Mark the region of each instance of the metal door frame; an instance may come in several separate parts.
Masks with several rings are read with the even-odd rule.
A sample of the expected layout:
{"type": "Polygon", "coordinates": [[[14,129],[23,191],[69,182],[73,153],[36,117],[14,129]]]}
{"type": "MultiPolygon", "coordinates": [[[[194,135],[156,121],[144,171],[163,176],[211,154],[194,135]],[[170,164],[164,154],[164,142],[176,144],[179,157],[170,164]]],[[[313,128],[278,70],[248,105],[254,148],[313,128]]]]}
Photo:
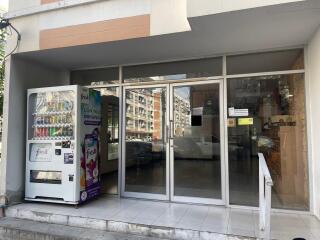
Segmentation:
{"type": "Polygon", "coordinates": [[[174,87],[181,86],[189,86],[211,84],[219,84],[219,104],[220,112],[219,110],[220,120],[220,136],[221,168],[221,199],[203,198],[194,197],[174,196],[174,162],[173,139],[171,133],[172,129],[170,129],[170,181],[170,200],[175,202],[194,203],[204,204],[221,205],[226,205],[226,171],[225,148],[225,144],[224,119],[224,113],[225,115],[223,96],[224,91],[223,90],[223,79],[219,80],[208,80],[193,82],[188,82],[174,83],[170,84],[170,100],[169,104],[170,110],[170,121],[173,121],[174,109],[174,87]]]}
{"type": "MultiPolygon", "coordinates": [[[[121,156],[121,190],[120,192],[122,197],[139,198],[158,200],[165,200],[175,202],[193,203],[217,205],[226,205],[226,170],[225,147],[225,137],[224,126],[223,124],[225,111],[223,107],[223,99],[224,95],[223,86],[223,79],[215,79],[211,80],[205,79],[207,80],[193,81],[188,81],[176,83],[152,84],[148,84],[128,86],[123,86],[122,97],[123,101],[122,108],[122,117],[121,121],[122,125],[121,156]],[[207,84],[219,84],[220,130],[220,140],[221,162],[221,199],[174,196],[174,162],[173,139],[166,139],[166,194],[158,194],[134,192],[129,192],[125,191],[125,169],[126,171],[125,162],[126,158],[125,151],[126,125],[126,91],[131,89],[156,88],[165,88],[167,92],[166,97],[167,110],[166,113],[166,128],[170,128],[170,121],[173,120],[173,110],[174,112],[173,103],[173,89],[177,86],[185,86],[204,85],[207,84]]],[[[168,134],[166,134],[165,138],[169,138],[168,134]]]]}
{"type": "MultiPolygon", "coordinates": [[[[126,158],[126,150],[125,146],[126,132],[126,91],[132,89],[139,89],[162,88],[166,88],[166,106],[167,104],[166,113],[166,120],[165,127],[167,127],[169,123],[169,107],[168,109],[169,101],[169,84],[156,84],[154,85],[147,85],[125,86],[123,88],[122,97],[123,101],[122,108],[122,138],[121,142],[122,146],[121,150],[122,152],[121,160],[122,164],[121,175],[121,196],[125,197],[138,198],[150,199],[155,200],[169,200],[170,196],[169,181],[170,181],[169,174],[170,174],[169,167],[170,166],[169,161],[169,146],[168,135],[164,136],[165,140],[166,156],[166,194],[141,193],[139,192],[129,192],[125,191],[125,177],[126,164],[125,166],[126,158]]],[[[166,134],[168,129],[165,129],[166,134]]]]}

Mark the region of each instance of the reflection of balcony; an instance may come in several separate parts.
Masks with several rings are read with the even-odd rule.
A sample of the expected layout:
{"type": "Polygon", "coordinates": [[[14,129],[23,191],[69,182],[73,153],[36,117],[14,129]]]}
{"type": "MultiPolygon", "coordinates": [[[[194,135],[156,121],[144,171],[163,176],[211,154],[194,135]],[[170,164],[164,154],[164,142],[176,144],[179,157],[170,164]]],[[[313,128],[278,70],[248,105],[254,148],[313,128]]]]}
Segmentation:
{"type": "Polygon", "coordinates": [[[126,132],[133,134],[140,134],[138,133],[142,134],[140,133],[147,134],[152,134],[153,132],[152,130],[146,129],[137,128],[129,127],[127,124],[126,128],[126,132]]]}
{"type": "Polygon", "coordinates": [[[134,102],[133,99],[126,99],[126,103],[131,105],[135,103],[134,102]]]}
{"type": "Polygon", "coordinates": [[[133,117],[134,117],[134,112],[132,111],[127,111],[126,114],[126,116],[133,117]]]}

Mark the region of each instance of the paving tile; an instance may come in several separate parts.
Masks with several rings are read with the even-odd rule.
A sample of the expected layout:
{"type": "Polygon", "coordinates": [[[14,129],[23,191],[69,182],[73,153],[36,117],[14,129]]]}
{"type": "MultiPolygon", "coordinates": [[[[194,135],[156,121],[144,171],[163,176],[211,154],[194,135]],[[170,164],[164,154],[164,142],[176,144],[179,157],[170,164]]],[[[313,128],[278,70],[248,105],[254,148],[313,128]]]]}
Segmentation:
{"type": "MultiPolygon", "coordinates": [[[[222,236],[227,233],[248,236],[258,236],[259,230],[259,220],[258,211],[237,209],[230,209],[222,207],[194,205],[179,203],[172,203],[131,199],[123,199],[106,197],[102,197],[96,200],[81,206],[77,209],[72,206],[46,203],[29,203],[21,204],[10,207],[7,211],[8,215],[29,219],[52,222],[59,224],[65,224],[70,217],[69,222],[75,226],[90,227],[94,227],[102,230],[112,228],[124,232],[137,232],[142,231],[148,234],[154,230],[154,236],[163,237],[169,236],[171,238],[178,236],[185,240],[189,236],[205,240],[210,238],[210,236],[222,236]],[[150,228],[153,225],[157,227],[150,228]]],[[[284,240],[299,236],[313,240],[320,239],[320,221],[314,217],[306,214],[286,213],[278,213],[272,213],[271,221],[272,235],[277,239],[284,240]]]]}
{"type": "Polygon", "coordinates": [[[229,213],[228,209],[224,208],[218,208],[211,207],[201,227],[201,231],[206,231],[219,233],[223,233],[223,234],[227,233],[228,225],[228,219],[229,213]]]}
{"type": "Polygon", "coordinates": [[[251,232],[254,232],[254,221],[253,212],[249,210],[231,209],[229,215],[228,231],[234,229],[240,229],[251,232]]]}
{"type": "Polygon", "coordinates": [[[307,240],[319,240],[319,238],[317,238],[313,235],[312,234],[307,232],[302,233],[298,234],[300,233],[285,232],[271,231],[271,235],[272,239],[281,240],[293,240],[295,238],[299,238],[299,237],[303,238],[307,240]]]}
{"type": "Polygon", "coordinates": [[[203,221],[201,220],[189,219],[185,219],[183,220],[182,220],[175,225],[176,228],[192,230],[196,230],[199,231],[201,229],[203,221]]]}
{"type": "Polygon", "coordinates": [[[239,228],[229,227],[228,230],[228,234],[235,235],[237,235],[247,237],[255,237],[255,233],[254,230],[239,228]]]}
{"type": "Polygon", "coordinates": [[[320,219],[319,221],[316,217],[306,214],[299,214],[299,218],[302,219],[303,222],[307,230],[308,229],[316,238],[317,236],[319,240],[320,238],[320,219]]]}

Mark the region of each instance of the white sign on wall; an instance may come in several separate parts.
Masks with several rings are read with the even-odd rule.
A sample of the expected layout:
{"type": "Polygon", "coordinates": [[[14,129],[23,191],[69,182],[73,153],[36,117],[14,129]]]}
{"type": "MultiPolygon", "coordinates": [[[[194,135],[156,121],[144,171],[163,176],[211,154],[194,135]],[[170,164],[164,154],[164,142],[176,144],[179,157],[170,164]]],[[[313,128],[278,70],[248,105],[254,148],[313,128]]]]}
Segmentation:
{"type": "Polygon", "coordinates": [[[247,109],[235,109],[234,107],[230,107],[228,110],[229,112],[229,116],[232,117],[244,117],[249,115],[249,110],[247,109]]]}

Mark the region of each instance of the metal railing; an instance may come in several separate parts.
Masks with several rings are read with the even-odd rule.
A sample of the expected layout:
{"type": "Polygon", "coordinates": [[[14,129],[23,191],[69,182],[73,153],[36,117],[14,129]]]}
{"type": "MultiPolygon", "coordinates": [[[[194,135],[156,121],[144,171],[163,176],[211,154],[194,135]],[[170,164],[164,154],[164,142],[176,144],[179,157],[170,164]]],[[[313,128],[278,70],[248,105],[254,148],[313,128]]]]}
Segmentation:
{"type": "Polygon", "coordinates": [[[258,153],[259,159],[259,222],[260,238],[268,240],[271,239],[271,189],[273,185],[273,182],[263,154],[262,153],[258,153]]]}

